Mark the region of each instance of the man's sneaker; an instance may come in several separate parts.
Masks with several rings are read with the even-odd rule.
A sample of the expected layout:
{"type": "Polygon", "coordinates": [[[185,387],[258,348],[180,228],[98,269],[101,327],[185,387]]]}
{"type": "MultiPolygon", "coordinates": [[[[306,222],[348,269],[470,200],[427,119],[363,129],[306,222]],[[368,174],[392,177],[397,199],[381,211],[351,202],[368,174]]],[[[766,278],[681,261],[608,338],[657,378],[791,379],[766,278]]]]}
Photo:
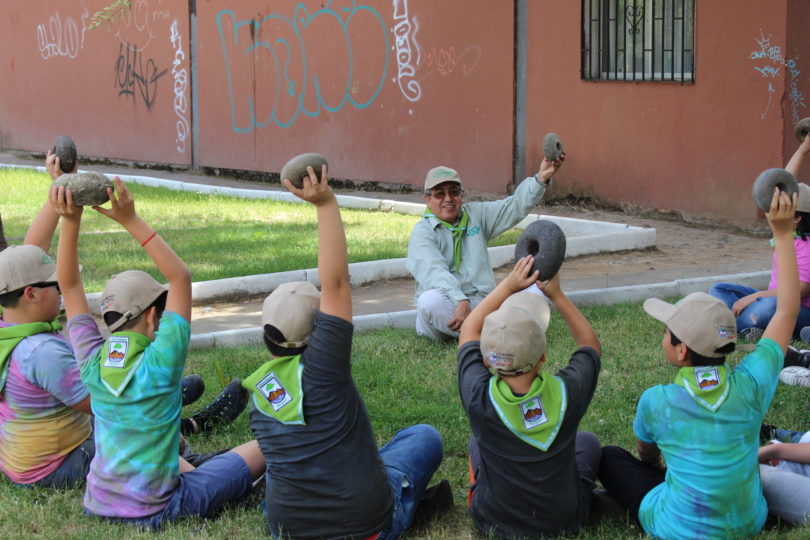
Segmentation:
{"type": "Polygon", "coordinates": [[[192,374],[183,378],[181,382],[182,384],[182,406],[188,405],[198,400],[204,392],[205,388],[205,384],[203,378],[197,374],[192,374]]]}
{"type": "Polygon", "coordinates": [[[245,409],[248,400],[249,392],[243,387],[241,379],[234,379],[208,406],[185,419],[181,419],[181,434],[193,434],[208,430],[218,425],[229,424],[245,409]]]}
{"type": "Polygon", "coordinates": [[[790,366],[783,369],[780,374],[779,380],[787,385],[810,387],[810,369],[798,366],[790,366]]]}
{"type": "Polygon", "coordinates": [[[763,328],[751,327],[742,329],[737,336],[746,340],[754,341],[758,341],[762,336],[764,332],[763,328]]]}
{"type": "Polygon", "coordinates": [[[774,426],[768,424],[762,423],[760,430],[760,444],[766,444],[771,441],[778,438],[777,435],[777,428],[774,426]]]}
{"type": "Polygon", "coordinates": [[[792,346],[788,346],[784,359],[784,367],[797,366],[806,368],[810,368],[810,350],[804,349],[799,350],[792,346]]]}
{"type": "Polygon", "coordinates": [[[800,338],[803,342],[808,343],[810,343],[810,326],[809,326],[802,328],[800,332],[800,338]]]}

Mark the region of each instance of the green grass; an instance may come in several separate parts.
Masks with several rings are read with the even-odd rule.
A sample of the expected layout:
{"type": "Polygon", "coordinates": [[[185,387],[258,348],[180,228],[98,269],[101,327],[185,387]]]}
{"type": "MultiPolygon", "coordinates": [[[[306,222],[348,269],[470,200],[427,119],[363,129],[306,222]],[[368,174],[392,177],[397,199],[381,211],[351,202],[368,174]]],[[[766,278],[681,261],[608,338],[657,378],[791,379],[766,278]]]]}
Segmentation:
{"type": "MultiPolygon", "coordinates": [[[[353,376],[366,402],[378,443],[383,444],[401,427],[415,423],[430,423],[438,428],[444,440],[445,458],[434,479],[448,478],[452,484],[457,505],[451,512],[409,532],[407,539],[440,539],[475,538],[474,527],[466,512],[467,467],[466,456],[469,426],[459,401],[455,377],[455,346],[432,342],[407,330],[387,330],[355,336],[353,354],[353,376]]],[[[674,380],[676,371],[664,361],[660,348],[663,326],[643,313],[640,303],[592,307],[582,309],[601,337],[603,347],[602,370],[596,394],[580,428],[595,432],[603,443],[633,448],[635,440],[631,427],[637,399],[646,387],[674,380]]],[[[21,490],[4,479],[0,481],[0,520],[4,537],[95,538],[155,538],[151,535],[82,516],[82,491],[21,490]]],[[[203,402],[212,398],[231,376],[246,377],[268,357],[262,348],[192,350],[186,371],[203,374],[208,386],[203,402]]],[[[166,526],[160,537],[175,538],[265,538],[264,522],[259,511],[230,511],[213,520],[188,520],[166,526]]],[[[765,421],[778,426],[804,430],[810,429],[806,407],[807,389],[780,385],[765,421]]],[[[222,446],[239,444],[251,438],[247,414],[243,414],[229,427],[189,439],[197,451],[209,451],[222,446]]],[[[563,368],[575,347],[560,317],[555,316],[549,329],[548,372],[563,368]]],[[[641,532],[624,519],[608,518],[590,521],[578,537],[586,539],[639,538],[641,532]]],[[[770,525],[758,538],[807,538],[809,530],[770,525]]],[[[729,358],[730,365],[736,365],[745,353],[740,351],[729,358]]]]}
{"type": "MultiPolygon", "coordinates": [[[[138,213],[164,237],[191,269],[194,281],[199,281],[317,267],[317,231],[314,207],[310,205],[199,194],[146,187],[132,183],[128,185],[135,198],[138,213]]],[[[153,265],[138,244],[116,223],[88,208],[84,215],[78,253],[84,268],[83,275],[86,291],[98,291],[112,274],[129,269],[143,270],[160,279],[153,265]]],[[[343,209],[342,214],[346,231],[350,262],[406,257],[409,234],[419,216],[387,212],[343,209]]],[[[47,174],[18,169],[0,169],[0,185],[4,194],[0,210],[9,245],[21,243],[28,227],[46,199],[50,181],[47,174]]],[[[492,245],[515,244],[520,231],[512,230],[493,240],[492,245]]]]}

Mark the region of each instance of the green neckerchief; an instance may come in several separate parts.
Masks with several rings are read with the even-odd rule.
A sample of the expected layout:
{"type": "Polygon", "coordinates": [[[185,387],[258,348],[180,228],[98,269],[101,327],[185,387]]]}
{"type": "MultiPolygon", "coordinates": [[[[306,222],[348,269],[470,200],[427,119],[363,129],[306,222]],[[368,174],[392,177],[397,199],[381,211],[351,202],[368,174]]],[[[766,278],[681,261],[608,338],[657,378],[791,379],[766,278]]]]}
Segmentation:
{"type": "Polygon", "coordinates": [[[50,322],[39,322],[19,324],[0,328],[0,392],[3,391],[8,375],[9,363],[9,359],[13,350],[24,338],[41,333],[59,331],[62,327],[57,320],[50,322]]]}
{"type": "Polygon", "coordinates": [[[556,438],[563,421],[567,405],[567,393],[564,385],[558,377],[539,374],[532,384],[529,392],[521,397],[515,397],[506,382],[495,376],[490,379],[489,390],[490,399],[504,425],[518,437],[525,442],[545,452],[556,438]]]}
{"type": "Polygon", "coordinates": [[[462,207],[461,216],[457,225],[453,225],[439,218],[429,211],[429,210],[425,212],[425,217],[434,217],[451,232],[453,238],[454,248],[454,255],[455,269],[460,270],[461,250],[461,239],[467,227],[469,219],[469,216],[465,208],[462,207]]]}
{"type": "Polygon", "coordinates": [[[715,412],[724,402],[728,396],[730,388],[728,380],[728,370],[725,365],[718,366],[689,366],[680,368],[674,383],[682,387],[697,403],[711,412],[715,412]]]}
{"type": "Polygon", "coordinates": [[[143,350],[151,343],[150,339],[142,334],[134,332],[121,331],[112,333],[100,350],[100,378],[105,387],[115,396],[120,396],[134,375],[141,363],[143,350]]]}
{"type": "Polygon", "coordinates": [[[253,394],[253,403],[260,412],[284,424],[295,425],[306,425],[303,413],[303,398],[302,379],[303,365],[301,361],[301,355],[274,358],[264,364],[257,370],[243,381],[242,386],[253,394]]]}

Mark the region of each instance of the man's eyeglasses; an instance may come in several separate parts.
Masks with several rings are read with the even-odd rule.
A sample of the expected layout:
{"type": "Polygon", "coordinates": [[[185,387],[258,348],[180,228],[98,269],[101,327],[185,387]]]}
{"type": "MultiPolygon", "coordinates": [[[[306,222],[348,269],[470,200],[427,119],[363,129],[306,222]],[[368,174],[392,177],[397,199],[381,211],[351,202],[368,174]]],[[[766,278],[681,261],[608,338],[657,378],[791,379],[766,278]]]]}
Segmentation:
{"type": "Polygon", "coordinates": [[[461,196],[463,193],[463,188],[459,186],[453,186],[448,188],[436,188],[431,190],[430,193],[431,196],[436,199],[444,199],[448,194],[453,198],[461,196]]]}
{"type": "MultiPolygon", "coordinates": [[[[56,287],[57,293],[61,295],[61,290],[57,282],[39,282],[28,286],[36,288],[41,288],[56,287]]],[[[22,296],[26,287],[22,287],[24,288],[18,290],[18,296],[22,296]]]]}

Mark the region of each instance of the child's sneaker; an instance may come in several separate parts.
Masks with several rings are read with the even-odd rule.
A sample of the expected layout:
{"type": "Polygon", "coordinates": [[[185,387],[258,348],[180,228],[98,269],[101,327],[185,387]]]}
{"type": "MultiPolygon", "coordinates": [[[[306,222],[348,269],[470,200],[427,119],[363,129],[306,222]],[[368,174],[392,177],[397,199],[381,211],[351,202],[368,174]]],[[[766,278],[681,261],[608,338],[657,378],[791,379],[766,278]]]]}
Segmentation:
{"type": "Polygon", "coordinates": [[[181,382],[182,384],[182,406],[188,405],[198,400],[204,392],[205,388],[205,384],[203,378],[197,374],[192,374],[183,378],[181,382]]]}
{"type": "Polygon", "coordinates": [[[808,343],[810,343],[810,326],[809,326],[802,328],[800,332],[800,338],[803,342],[808,343]]]}
{"type": "Polygon", "coordinates": [[[780,374],[780,381],[787,385],[810,387],[810,369],[798,366],[790,366],[783,369],[780,374]]]}
{"type": "Polygon", "coordinates": [[[416,508],[414,519],[412,525],[417,526],[420,524],[424,524],[430,520],[436,515],[452,508],[454,503],[452,488],[448,480],[444,479],[437,484],[425,490],[416,508]]]}
{"type": "Polygon", "coordinates": [[[762,328],[754,327],[743,328],[739,333],[738,336],[742,339],[753,341],[757,341],[761,338],[765,331],[762,328]]]}
{"type": "Polygon", "coordinates": [[[242,380],[234,379],[207,407],[193,414],[189,418],[181,420],[181,434],[195,434],[212,428],[217,425],[229,424],[243,411],[247,404],[249,392],[242,387],[242,380]]]}

